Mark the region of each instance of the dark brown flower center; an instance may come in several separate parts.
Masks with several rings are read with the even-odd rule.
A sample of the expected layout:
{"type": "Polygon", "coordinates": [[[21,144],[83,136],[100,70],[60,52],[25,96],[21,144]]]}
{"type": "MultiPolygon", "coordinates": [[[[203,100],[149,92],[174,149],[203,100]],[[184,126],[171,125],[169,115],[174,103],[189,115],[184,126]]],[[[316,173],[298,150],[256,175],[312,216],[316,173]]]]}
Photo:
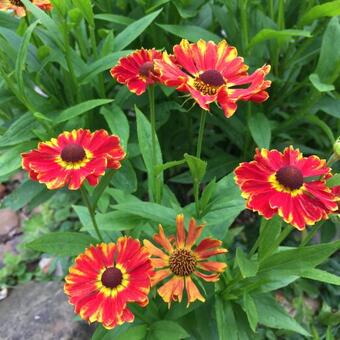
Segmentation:
{"type": "Polygon", "coordinates": [[[169,261],[170,265],[170,270],[176,275],[182,276],[186,276],[189,275],[195,271],[197,262],[196,258],[191,254],[191,252],[185,249],[176,249],[170,257],[169,261]]]}
{"type": "Polygon", "coordinates": [[[220,72],[216,70],[207,70],[194,80],[194,84],[195,88],[205,95],[215,95],[217,91],[225,82],[220,72]]]}
{"type": "Polygon", "coordinates": [[[279,183],[285,187],[292,190],[299,189],[303,184],[303,175],[300,169],[294,166],[286,166],[279,169],[276,173],[276,178],[279,183]]]}
{"type": "Polygon", "coordinates": [[[206,84],[209,85],[216,87],[218,87],[224,84],[225,83],[223,78],[220,72],[216,70],[208,70],[204,72],[198,77],[206,84]]]}
{"type": "Polygon", "coordinates": [[[149,61],[147,62],[146,62],[139,67],[139,73],[143,76],[147,77],[150,75],[150,71],[152,73],[154,70],[154,66],[153,62],[149,61]]]}
{"type": "Polygon", "coordinates": [[[114,288],[121,284],[123,275],[122,276],[122,272],[118,269],[114,267],[110,267],[106,269],[102,275],[101,280],[102,283],[105,287],[113,289],[114,288]]]}
{"type": "Polygon", "coordinates": [[[77,144],[71,143],[64,147],[62,151],[61,152],[61,159],[66,162],[71,162],[73,163],[78,162],[84,159],[86,155],[85,151],[81,146],[77,144]]]}
{"type": "MultiPolygon", "coordinates": [[[[9,0],[11,4],[17,6],[24,7],[24,6],[21,0],[9,0]]],[[[29,1],[32,2],[32,0],[29,1]]]]}

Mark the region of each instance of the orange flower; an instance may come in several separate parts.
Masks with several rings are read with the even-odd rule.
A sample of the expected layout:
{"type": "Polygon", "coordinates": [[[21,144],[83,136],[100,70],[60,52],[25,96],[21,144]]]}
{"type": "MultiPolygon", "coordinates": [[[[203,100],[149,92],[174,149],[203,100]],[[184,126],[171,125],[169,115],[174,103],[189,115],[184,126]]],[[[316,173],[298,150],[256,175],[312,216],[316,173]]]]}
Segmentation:
{"type": "Polygon", "coordinates": [[[326,161],[320,159],[316,156],[303,157],[302,153],[298,150],[290,146],[281,153],[277,150],[257,149],[254,161],[241,163],[235,170],[235,179],[242,192],[242,196],[247,199],[247,207],[269,219],[276,214],[282,217],[285,222],[290,224],[300,230],[305,229],[306,225],[312,225],[316,222],[322,219],[327,219],[329,214],[337,209],[336,199],[330,188],[326,187],[325,180],[331,177],[330,168],[326,166],[326,161]]]}
{"type": "Polygon", "coordinates": [[[153,286],[171,275],[171,279],[158,289],[158,293],[166,303],[170,306],[172,301],[182,301],[184,288],[186,288],[187,296],[187,307],[192,302],[199,300],[203,302],[206,300],[201,294],[192,279],[193,277],[205,279],[205,281],[212,282],[218,281],[220,275],[227,267],[227,263],[206,260],[214,255],[226,253],[228,249],[220,248],[222,242],[212,238],[205,238],[196,246],[194,250],[192,248],[197,240],[200,236],[204,225],[197,226],[195,220],[191,218],[187,237],[184,226],[184,217],[181,213],[176,219],[177,229],[176,240],[173,238],[167,238],[161,225],[159,225],[159,233],[154,235],[154,239],[158,244],[162,246],[165,252],[152,244],[149,240],[144,240],[144,245],[148,250],[152,257],[151,259],[154,269],[159,269],[151,280],[153,286]],[[203,274],[200,270],[207,272],[203,274]]]}
{"type": "Polygon", "coordinates": [[[134,316],[126,304],[134,302],[143,307],[148,304],[148,294],[150,290],[151,281],[151,277],[154,273],[151,264],[147,250],[141,246],[139,241],[129,237],[122,237],[117,240],[117,243],[100,244],[87,249],[75,259],[75,264],[69,269],[69,273],[65,278],[66,282],[64,288],[65,293],[69,296],[69,302],[74,305],[76,313],[89,322],[97,321],[102,323],[105,328],[111,329],[126,322],[133,322],[134,316]]]}
{"type": "Polygon", "coordinates": [[[115,78],[118,82],[127,86],[129,90],[137,95],[140,95],[144,93],[149,85],[151,85],[158,81],[158,76],[154,69],[154,59],[162,57],[162,53],[154,49],[143,49],[137,50],[131,54],[125,57],[121,58],[116,66],[112,68],[110,72],[113,78],[115,78]]]}
{"type": "Polygon", "coordinates": [[[99,130],[92,133],[88,130],[80,129],[61,133],[57,138],[53,138],[49,141],[39,143],[38,148],[27,153],[22,153],[22,168],[29,172],[30,179],[41,183],[45,183],[48,189],[58,189],[67,185],[69,189],[76,190],[80,188],[86,178],[90,185],[94,186],[98,184],[100,176],[104,175],[106,168],[119,169],[121,165],[120,161],[125,158],[125,153],[121,146],[119,137],[115,135],[110,135],[104,130],[99,130]]]}
{"type": "MultiPolygon", "coordinates": [[[[0,0],[0,10],[3,11],[13,11],[17,16],[21,17],[26,15],[26,11],[25,7],[21,1],[19,0],[0,0]]],[[[50,11],[53,7],[50,1],[48,0],[31,0],[32,3],[41,9],[45,11],[50,11]]]]}
{"type": "Polygon", "coordinates": [[[237,100],[260,102],[267,100],[268,96],[266,90],[272,83],[264,79],[270,70],[270,66],[266,65],[258,69],[253,74],[247,75],[248,66],[244,64],[243,58],[237,56],[237,51],[235,47],[229,46],[224,39],[217,45],[211,41],[207,42],[201,39],[196,43],[190,44],[187,40],[183,39],[179,45],[175,45],[173,49],[174,56],[169,56],[167,52],[163,52],[163,58],[155,60],[155,68],[160,74],[159,78],[165,85],[177,87],[179,91],[189,92],[192,97],[200,106],[203,110],[209,110],[209,105],[214,102],[218,103],[222,108],[226,117],[231,117],[237,109],[237,100]]]}

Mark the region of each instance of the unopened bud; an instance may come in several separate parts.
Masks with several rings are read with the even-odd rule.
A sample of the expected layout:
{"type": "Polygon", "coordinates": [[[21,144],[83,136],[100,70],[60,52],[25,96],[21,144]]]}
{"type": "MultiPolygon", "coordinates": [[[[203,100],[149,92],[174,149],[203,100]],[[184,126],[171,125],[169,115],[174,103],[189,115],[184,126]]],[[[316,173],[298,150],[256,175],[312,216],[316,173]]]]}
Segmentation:
{"type": "Polygon", "coordinates": [[[340,159],[340,138],[339,136],[333,146],[333,148],[334,154],[337,159],[340,159]]]}

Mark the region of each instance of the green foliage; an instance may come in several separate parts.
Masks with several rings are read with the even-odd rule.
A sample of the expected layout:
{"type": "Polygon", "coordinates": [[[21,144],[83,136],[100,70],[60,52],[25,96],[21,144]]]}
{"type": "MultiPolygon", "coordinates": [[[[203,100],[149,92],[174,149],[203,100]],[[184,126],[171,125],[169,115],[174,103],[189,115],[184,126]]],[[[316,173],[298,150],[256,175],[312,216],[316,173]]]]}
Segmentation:
{"type": "Polygon", "coordinates": [[[68,256],[77,255],[85,250],[85,248],[92,244],[96,245],[99,241],[86,234],[71,232],[53,232],[55,233],[46,234],[31,242],[26,244],[27,247],[38,251],[60,256],[68,256]]]}

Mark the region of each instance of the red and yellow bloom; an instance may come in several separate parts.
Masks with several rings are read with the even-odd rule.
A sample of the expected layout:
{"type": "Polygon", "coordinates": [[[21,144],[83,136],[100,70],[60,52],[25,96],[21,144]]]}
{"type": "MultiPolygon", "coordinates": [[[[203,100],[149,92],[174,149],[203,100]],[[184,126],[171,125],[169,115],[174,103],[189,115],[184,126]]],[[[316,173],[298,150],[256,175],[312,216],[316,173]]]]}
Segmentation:
{"type": "Polygon", "coordinates": [[[69,302],[74,305],[76,313],[89,322],[99,321],[106,328],[111,329],[126,322],[133,322],[134,316],[127,306],[127,303],[134,302],[144,307],[148,304],[148,294],[150,290],[151,282],[151,277],[154,273],[152,269],[151,262],[147,250],[141,246],[139,241],[128,237],[122,237],[117,240],[117,243],[101,244],[92,246],[87,249],[75,259],[75,264],[69,269],[69,273],[65,278],[66,282],[64,288],[65,293],[69,296],[69,302]]]}
{"type": "Polygon", "coordinates": [[[118,169],[122,166],[120,162],[125,156],[125,152],[121,146],[119,137],[115,135],[110,135],[104,130],[99,130],[92,133],[89,130],[79,129],[68,132],[63,132],[57,138],[53,138],[49,141],[39,143],[38,148],[27,153],[22,153],[22,167],[28,172],[31,179],[41,183],[45,183],[48,189],[57,189],[67,185],[69,189],[76,190],[80,188],[86,178],[92,187],[98,184],[100,176],[104,175],[106,168],[118,169]]]}
{"type": "Polygon", "coordinates": [[[116,66],[112,68],[110,72],[113,78],[115,78],[118,82],[127,86],[129,90],[137,95],[140,95],[144,93],[149,85],[151,85],[158,81],[158,75],[154,68],[154,60],[158,58],[162,58],[162,52],[158,51],[153,48],[148,50],[144,49],[138,50],[127,56],[121,58],[116,66]]]}
{"type": "Polygon", "coordinates": [[[182,301],[184,288],[186,289],[188,305],[197,300],[204,302],[205,298],[203,297],[192,279],[193,277],[200,278],[210,282],[218,281],[220,275],[227,267],[227,263],[206,260],[214,255],[226,253],[228,249],[220,248],[222,242],[212,238],[205,238],[196,246],[194,250],[192,248],[197,240],[200,236],[204,225],[197,226],[195,220],[191,218],[187,237],[184,226],[184,217],[182,214],[177,216],[176,222],[177,226],[176,238],[167,238],[161,225],[159,225],[159,233],[154,235],[154,239],[158,244],[162,246],[165,252],[154,245],[149,240],[144,240],[144,245],[148,250],[152,257],[151,259],[154,269],[159,269],[151,280],[153,286],[168,277],[172,278],[158,289],[158,293],[166,303],[170,306],[172,301],[182,301]]]}
{"type": "Polygon", "coordinates": [[[325,185],[325,180],[331,177],[330,168],[326,166],[326,161],[320,159],[316,156],[303,157],[302,153],[291,146],[285,149],[282,153],[276,150],[257,150],[254,161],[242,163],[235,170],[235,178],[236,182],[240,187],[242,192],[242,196],[247,199],[247,207],[252,210],[257,212],[269,220],[275,213],[283,218],[285,222],[290,224],[300,230],[304,229],[306,225],[312,225],[316,222],[322,219],[327,219],[329,214],[337,209],[336,198],[329,188],[325,185]]]}
{"type": "MultiPolygon", "coordinates": [[[[3,11],[13,11],[17,16],[21,17],[26,15],[26,10],[21,0],[0,0],[0,10],[3,11]]],[[[32,3],[41,9],[45,11],[49,11],[51,10],[53,6],[49,0],[31,0],[32,3]]]]}
{"type": "Polygon", "coordinates": [[[177,87],[179,91],[189,92],[202,109],[209,110],[209,105],[214,102],[218,103],[224,111],[225,117],[231,117],[237,109],[237,100],[260,102],[265,101],[268,97],[266,90],[272,82],[264,79],[270,70],[270,66],[266,65],[258,69],[253,74],[247,75],[248,66],[244,62],[243,58],[237,56],[237,51],[235,47],[229,46],[224,39],[217,45],[211,41],[207,42],[203,40],[190,44],[187,40],[183,39],[180,44],[174,46],[173,51],[175,56],[169,56],[167,52],[162,53],[164,57],[155,61],[155,68],[160,74],[159,78],[165,85],[177,87]],[[245,87],[246,83],[250,86],[245,87]]]}

